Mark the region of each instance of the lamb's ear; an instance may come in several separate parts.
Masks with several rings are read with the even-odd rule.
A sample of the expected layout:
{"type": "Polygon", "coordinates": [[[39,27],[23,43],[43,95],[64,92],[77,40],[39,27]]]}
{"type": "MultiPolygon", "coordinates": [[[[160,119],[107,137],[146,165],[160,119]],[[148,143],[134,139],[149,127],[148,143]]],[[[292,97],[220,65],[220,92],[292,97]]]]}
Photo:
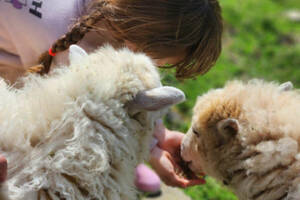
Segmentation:
{"type": "Polygon", "coordinates": [[[293,89],[293,85],[292,82],[288,81],[289,82],[286,82],[280,85],[279,88],[280,91],[289,91],[293,89]]]}
{"type": "Polygon", "coordinates": [[[80,47],[77,45],[71,45],[69,48],[69,56],[70,64],[76,63],[77,62],[87,56],[88,56],[88,55],[85,50],[80,47]]]}
{"type": "Polygon", "coordinates": [[[129,107],[132,109],[143,110],[154,111],[162,109],[181,102],[185,100],[185,96],[183,92],[177,88],[166,86],[162,87],[160,87],[141,92],[140,91],[130,103],[129,101],[129,107]]]}
{"type": "Polygon", "coordinates": [[[237,120],[233,118],[228,118],[223,120],[222,120],[217,123],[217,125],[218,133],[222,135],[224,139],[227,139],[234,136],[238,133],[239,129],[239,124],[238,120],[237,120]]]}

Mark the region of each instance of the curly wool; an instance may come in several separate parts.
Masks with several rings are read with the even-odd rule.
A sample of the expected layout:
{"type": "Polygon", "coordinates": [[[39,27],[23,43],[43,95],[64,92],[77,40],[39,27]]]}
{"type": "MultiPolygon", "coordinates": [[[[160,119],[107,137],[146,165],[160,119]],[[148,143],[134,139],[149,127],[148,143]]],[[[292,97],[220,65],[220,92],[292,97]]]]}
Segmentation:
{"type": "Polygon", "coordinates": [[[138,92],[161,86],[159,75],[149,58],[141,54],[135,54],[126,49],[116,51],[112,47],[107,46],[82,59],[77,59],[68,67],[62,67],[53,72],[50,76],[42,77],[35,75],[31,75],[24,79],[25,85],[23,89],[15,89],[8,86],[4,81],[0,79],[0,153],[8,159],[8,179],[2,189],[2,195],[6,195],[4,199],[21,200],[48,199],[57,200],[61,199],[78,200],[98,199],[105,200],[131,200],[136,198],[136,193],[133,182],[134,178],[134,169],[137,163],[146,159],[154,125],[154,121],[162,115],[163,111],[141,112],[136,116],[129,116],[126,105],[138,92]]]}
{"type": "Polygon", "coordinates": [[[202,171],[215,178],[232,188],[241,200],[300,200],[300,150],[299,146],[300,142],[300,93],[296,90],[290,90],[286,91],[276,83],[269,83],[258,80],[253,80],[247,83],[236,81],[229,82],[224,88],[213,90],[198,98],[197,102],[194,108],[192,127],[186,135],[182,144],[182,155],[184,159],[190,163],[190,168],[197,173],[202,171]],[[224,130],[219,128],[223,126],[224,130]]]}

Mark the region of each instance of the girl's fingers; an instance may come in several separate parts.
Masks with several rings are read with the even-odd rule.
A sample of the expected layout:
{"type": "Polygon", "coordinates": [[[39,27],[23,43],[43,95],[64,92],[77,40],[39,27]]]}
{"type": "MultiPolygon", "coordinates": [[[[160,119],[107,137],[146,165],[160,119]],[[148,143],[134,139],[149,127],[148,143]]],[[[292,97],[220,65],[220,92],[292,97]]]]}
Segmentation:
{"type": "Polygon", "coordinates": [[[201,185],[206,183],[205,179],[197,179],[193,180],[188,180],[187,185],[186,183],[185,187],[189,187],[197,185],[201,185]]]}
{"type": "Polygon", "coordinates": [[[167,185],[178,187],[184,188],[192,186],[205,184],[207,182],[203,179],[197,179],[189,180],[182,177],[174,173],[168,177],[170,179],[168,180],[169,184],[167,185]]]}
{"type": "Polygon", "coordinates": [[[171,155],[169,155],[169,159],[173,166],[174,172],[172,173],[173,181],[177,185],[175,186],[185,188],[187,187],[197,185],[204,184],[206,183],[204,179],[201,179],[196,176],[195,175],[192,179],[188,179],[180,175],[180,173],[182,170],[180,166],[176,163],[171,155]],[[176,171],[179,172],[179,173],[178,175],[176,172],[176,171]]]}
{"type": "Polygon", "coordinates": [[[158,147],[154,147],[152,151],[151,152],[151,156],[150,163],[162,180],[164,182],[168,185],[170,186],[183,188],[195,185],[204,184],[205,180],[197,178],[197,177],[191,179],[187,179],[184,177],[180,175],[180,171],[182,171],[180,167],[176,162],[170,153],[161,149],[158,147]]]}

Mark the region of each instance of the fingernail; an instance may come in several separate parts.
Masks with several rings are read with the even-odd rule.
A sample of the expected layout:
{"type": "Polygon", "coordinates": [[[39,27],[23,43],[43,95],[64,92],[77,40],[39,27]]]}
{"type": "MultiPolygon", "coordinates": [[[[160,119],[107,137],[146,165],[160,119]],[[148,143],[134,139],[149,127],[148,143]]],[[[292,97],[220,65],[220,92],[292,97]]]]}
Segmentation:
{"type": "Polygon", "coordinates": [[[185,188],[188,186],[188,182],[182,182],[182,187],[185,188]]]}

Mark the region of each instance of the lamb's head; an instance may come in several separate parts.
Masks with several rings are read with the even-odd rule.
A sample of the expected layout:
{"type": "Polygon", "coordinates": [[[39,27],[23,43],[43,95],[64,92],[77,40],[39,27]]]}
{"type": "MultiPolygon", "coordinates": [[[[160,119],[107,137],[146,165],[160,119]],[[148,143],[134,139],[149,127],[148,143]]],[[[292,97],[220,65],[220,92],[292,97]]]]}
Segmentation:
{"type": "Polygon", "coordinates": [[[224,98],[224,90],[219,89],[210,92],[202,97],[198,97],[197,103],[194,108],[194,113],[191,127],[184,138],[181,151],[183,159],[189,164],[189,168],[197,174],[205,172],[204,173],[221,178],[225,174],[217,174],[222,166],[219,164],[223,165],[224,159],[230,159],[232,152],[228,152],[228,149],[235,149],[235,140],[236,136],[240,130],[239,119],[241,111],[238,101],[224,98]]]}
{"type": "MultiPolygon", "coordinates": [[[[285,104],[290,92],[284,92],[291,88],[291,83],[285,83],[278,88],[278,85],[271,83],[268,84],[261,81],[255,81],[245,84],[238,81],[234,81],[226,85],[224,88],[213,90],[198,98],[197,102],[194,108],[194,113],[191,126],[182,143],[181,150],[182,156],[189,166],[190,169],[196,173],[204,173],[214,177],[225,184],[234,184],[233,176],[237,177],[240,174],[245,180],[245,174],[249,174],[256,170],[261,174],[265,172],[266,168],[261,167],[264,163],[259,163],[259,159],[253,161],[256,155],[260,154],[258,144],[267,145],[263,142],[274,139],[279,140],[283,134],[280,130],[279,119],[274,110],[280,112],[280,107],[285,104]],[[272,125],[277,123],[277,126],[272,125]]],[[[242,184],[240,180],[235,184],[242,184]]]]}

